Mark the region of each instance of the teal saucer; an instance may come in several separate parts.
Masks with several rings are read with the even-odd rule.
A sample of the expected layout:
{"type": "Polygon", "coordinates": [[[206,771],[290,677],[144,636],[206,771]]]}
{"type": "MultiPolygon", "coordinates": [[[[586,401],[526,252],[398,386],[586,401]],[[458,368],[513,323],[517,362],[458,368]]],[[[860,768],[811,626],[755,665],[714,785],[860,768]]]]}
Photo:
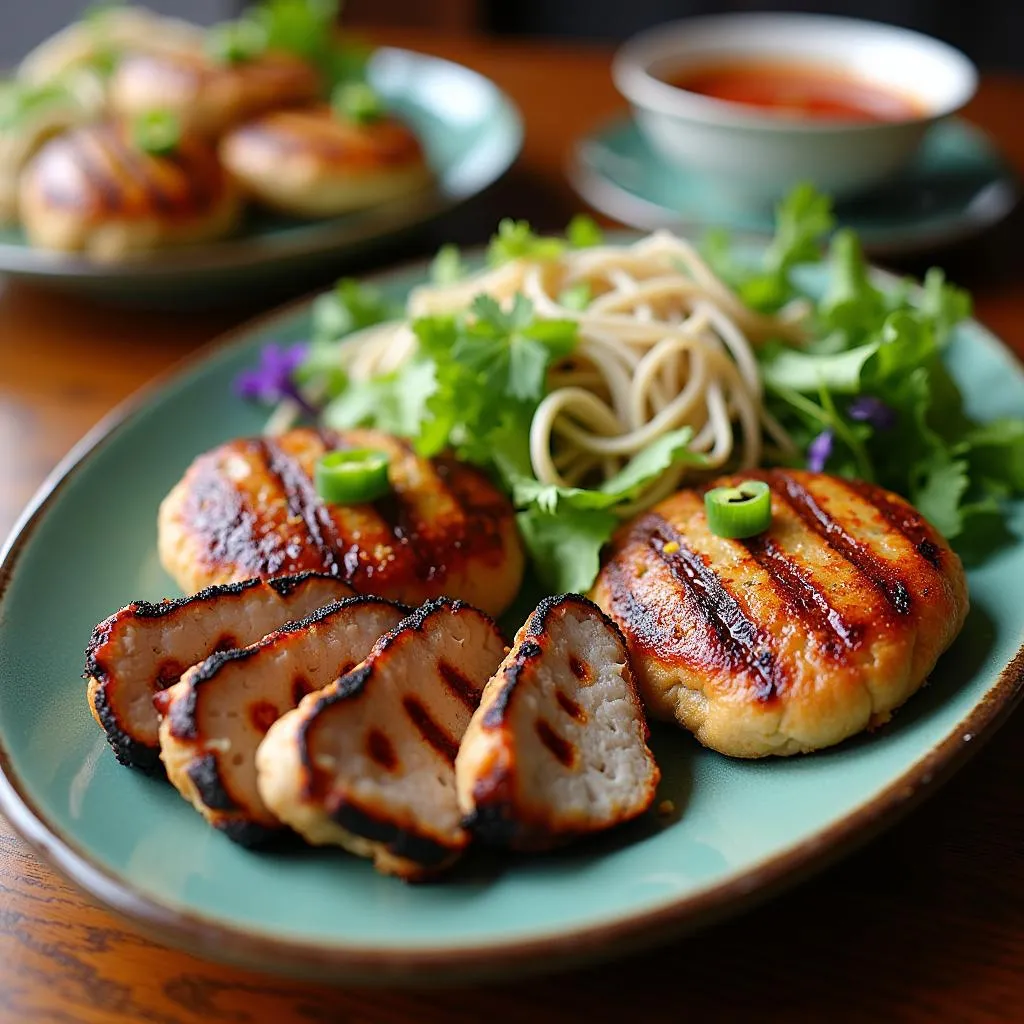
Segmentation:
{"type": "MultiPolygon", "coordinates": [[[[1011,212],[1019,197],[1017,177],[985,134],[960,119],[950,119],[933,127],[914,161],[900,177],[865,195],[838,204],[836,211],[840,224],[855,228],[871,255],[901,255],[963,240],[991,226],[1011,212]]],[[[576,190],[590,205],[619,221],[644,230],[666,227],[691,233],[715,224],[741,233],[767,234],[772,232],[772,210],[749,207],[717,190],[710,181],[670,164],[650,147],[630,115],[621,115],[576,141],[568,174],[576,190]]]]}

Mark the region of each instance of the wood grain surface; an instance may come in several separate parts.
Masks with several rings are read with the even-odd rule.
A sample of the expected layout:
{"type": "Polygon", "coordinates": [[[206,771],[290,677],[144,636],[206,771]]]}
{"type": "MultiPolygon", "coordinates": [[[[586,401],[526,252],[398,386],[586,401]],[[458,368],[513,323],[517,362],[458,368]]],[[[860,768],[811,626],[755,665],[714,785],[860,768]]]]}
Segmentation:
{"type": "MultiPolygon", "coordinates": [[[[986,749],[937,796],[865,850],[760,909],[649,954],[593,970],[500,986],[426,991],[338,989],[261,976],[210,963],[161,947],[91,903],[33,856],[0,818],[0,1024],[263,1022],[415,1022],[714,1021],[1024,1021],[1024,715],[1018,713],[986,749]]],[[[85,431],[136,388],[242,318],[241,312],[154,313],[101,306],[8,281],[0,287],[0,533],[7,530],[42,479],[85,431]]],[[[496,79],[520,104],[528,126],[524,157],[504,185],[444,226],[444,233],[466,242],[485,240],[499,214],[528,217],[546,228],[564,223],[576,205],[561,174],[573,138],[622,106],[609,81],[607,50],[394,33],[383,39],[460,60],[496,79]]],[[[975,292],[978,316],[1024,355],[1024,265],[1020,253],[1021,218],[1015,217],[982,240],[933,256],[975,292]]],[[[995,136],[1016,168],[1024,173],[1024,133],[1019,131],[1024,80],[989,77],[967,113],[995,136]]],[[[441,238],[435,231],[401,250],[405,257],[430,251],[441,238]]]]}

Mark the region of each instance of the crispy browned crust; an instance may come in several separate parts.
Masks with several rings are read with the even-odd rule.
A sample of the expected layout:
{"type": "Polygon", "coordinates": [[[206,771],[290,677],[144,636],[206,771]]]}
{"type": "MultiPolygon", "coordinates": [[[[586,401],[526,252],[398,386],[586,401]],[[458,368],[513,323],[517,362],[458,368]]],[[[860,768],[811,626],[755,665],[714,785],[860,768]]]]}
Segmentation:
{"type": "Polygon", "coordinates": [[[448,458],[425,460],[415,454],[408,442],[376,431],[354,430],[340,433],[301,427],[276,438],[253,438],[233,441],[199,457],[160,508],[160,551],[163,564],[184,590],[191,591],[211,583],[311,570],[337,575],[359,591],[414,605],[442,594],[460,598],[497,615],[513,600],[522,579],[523,553],[510,504],[480,472],[448,458]],[[312,480],[315,460],[328,449],[370,446],[390,453],[393,492],[375,503],[349,506],[326,505],[318,495],[312,480]]]}
{"type": "MultiPolygon", "coordinates": [[[[962,565],[942,537],[904,500],[873,485],[799,471],[770,470],[745,474],[767,481],[772,489],[773,519],[768,532],[742,542],[712,536],[704,514],[702,491],[682,491],[627,524],[614,540],[592,596],[622,627],[649,710],[664,717],[675,716],[711,747],[740,756],[798,752],[832,744],[864,728],[883,722],[921,683],[963,624],[968,604],[962,565]]],[[[734,476],[707,486],[738,482],[734,476]]]]}
{"type": "MultiPolygon", "coordinates": [[[[615,637],[624,667],[623,675],[633,704],[642,723],[644,740],[649,739],[649,731],[640,696],[630,665],[626,641],[618,625],[592,601],[578,594],[561,594],[543,599],[517,634],[514,644],[495,679],[500,681],[496,687],[492,682],[479,718],[480,729],[498,735],[507,728],[522,678],[545,656],[547,643],[546,632],[552,619],[574,607],[599,619],[615,637]]],[[[545,850],[571,841],[576,836],[571,833],[556,834],[546,818],[532,818],[521,805],[517,790],[517,765],[512,742],[494,748],[489,766],[480,773],[472,789],[474,811],[463,820],[465,827],[488,844],[526,851],[545,850]]],[[[572,743],[551,730],[541,737],[553,756],[562,763],[572,763],[576,755],[572,743]]],[[[622,818],[623,822],[644,813],[653,801],[661,773],[654,765],[647,794],[638,800],[633,814],[622,818]]],[[[569,667],[582,682],[590,667],[582,663],[569,667]]]]}
{"type": "MultiPolygon", "coordinates": [[[[314,763],[311,753],[314,731],[327,725],[331,707],[358,698],[370,686],[392,647],[409,633],[421,631],[429,618],[442,610],[479,616],[484,614],[461,601],[439,598],[425,603],[378,641],[370,658],[318,695],[296,733],[303,778],[301,789],[311,802],[322,803],[333,822],[354,836],[382,846],[388,855],[389,871],[409,881],[427,879],[445,870],[457,859],[469,841],[468,833],[443,842],[424,832],[413,820],[395,820],[360,802],[349,794],[333,792],[331,776],[314,763]]],[[[425,743],[453,765],[460,737],[448,736],[443,727],[431,719],[428,712],[420,705],[414,723],[425,743]]],[[[478,704],[481,691],[453,674],[441,673],[454,696],[471,711],[478,704]]],[[[496,634],[500,635],[496,625],[490,623],[496,634]]]]}
{"type": "Polygon", "coordinates": [[[309,102],[319,93],[320,81],[315,70],[297,57],[283,52],[269,52],[256,59],[232,64],[220,64],[201,53],[148,54],[138,53],[128,55],[119,64],[109,89],[111,107],[118,114],[129,117],[154,108],[170,110],[191,129],[210,137],[218,136],[233,125],[270,109],[309,102]]]}
{"type": "MultiPolygon", "coordinates": [[[[280,826],[253,819],[252,810],[234,797],[221,765],[219,752],[208,750],[200,723],[203,695],[208,685],[228,663],[245,661],[255,657],[266,648],[279,646],[284,637],[317,624],[355,606],[377,604],[393,608],[393,604],[375,596],[354,596],[323,606],[304,618],[283,625],[257,642],[246,647],[214,653],[182,678],[173,691],[163,697],[174,696],[164,711],[163,725],[180,749],[175,750],[176,759],[189,758],[185,773],[194,790],[193,797],[198,798],[198,807],[213,826],[235,841],[248,846],[262,845],[282,831],[280,826]]],[[[293,707],[306,693],[293,692],[293,707]]]]}
{"type": "MultiPolygon", "coordinates": [[[[124,692],[116,659],[119,638],[140,619],[177,619],[201,615],[214,603],[244,595],[257,596],[261,589],[268,588],[281,597],[286,597],[309,580],[321,580],[337,587],[341,598],[348,589],[341,581],[314,572],[266,580],[252,579],[207,588],[190,597],[166,600],[160,602],[134,601],[98,624],[94,629],[86,649],[84,677],[88,680],[87,697],[92,715],[103,730],[118,761],[124,765],[137,768],[151,774],[163,775],[158,742],[146,742],[127,722],[127,704],[134,695],[124,692]]],[[[161,663],[157,678],[140,681],[153,696],[175,683],[189,666],[166,659],[161,663]]],[[[238,646],[239,638],[233,635],[224,635],[208,650],[202,652],[197,661],[221,651],[238,646]]]]}

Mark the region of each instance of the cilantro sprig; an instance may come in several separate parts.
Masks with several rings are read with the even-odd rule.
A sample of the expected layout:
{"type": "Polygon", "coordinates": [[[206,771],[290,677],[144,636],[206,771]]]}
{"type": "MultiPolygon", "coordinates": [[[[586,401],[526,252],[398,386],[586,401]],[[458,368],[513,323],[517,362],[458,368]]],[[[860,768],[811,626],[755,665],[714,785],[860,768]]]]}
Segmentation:
{"type": "Polygon", "coordinates": [[[221,63],[238,63],[258,58],[268,50],[277,50],[294,54],[317,69],[321,77],[325,98],[340,84],[364,81],[371,48],[356,41],[342,38],[336,29],[340,7],[339,0],[262,0],[249,8],[236,20],[215,25],[207,32],[207,52],[221,63]]]}
{"type": "MultiPolygon", "coordinates": [[[[827,251],[828,286],[819,301],[813,301],[810,343],[798,349],[770,343],[759,351],[769,410],[788,429],[799,451],[792,461],[842,476],[871,480],[908,498],[970,561],[979,560],[1005,536],[1002,511],[1007,497],[1024,492],[1024,419],[1004,419],[981,425],[964,414],[962,393],[942,358],[956,325],[971,315],[970,295],[946,281],[941,269],[929,270],[920,289],[908,280],[883,289],[873,279],[856,235],[847,229],[834,233],[827,251]]],[[[776,235],[760,266],[746,267],[732,260],[723,235],[713,239],[709,256],[741,296],[756,309],[773,310],[795,297],[813,298],[800,288],[795,266],[822,260],[821,239],[834,226],[828,200],[803,185],[779,207],[776,235]]]]}

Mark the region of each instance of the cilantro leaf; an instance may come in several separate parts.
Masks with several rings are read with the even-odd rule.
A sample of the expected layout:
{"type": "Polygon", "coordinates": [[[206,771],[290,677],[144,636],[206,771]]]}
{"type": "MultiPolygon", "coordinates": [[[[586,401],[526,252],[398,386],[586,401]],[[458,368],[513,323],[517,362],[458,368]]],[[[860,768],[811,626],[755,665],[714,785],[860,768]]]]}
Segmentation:
{"type": "Polygon", "coordinates": [[[771,387],[789,389],[799,392],[813,392],[823,385],[833,391],[855,393],[861,390],[861,376],[865,365],[879,349],[881,342],[874,342],[834,354],[819,354],[786,348],[778,350],[777,354],[768,356],[762,364],[762,371],[765,382],[771,387]]]}
{"type": "Polygon", "coordinates": [[[430,267],[430,275],[432,283],[440,285],[452,284],[464,278],[467,274],[467,270],[463,262],[459,247],[451,242],[440,247],[430,267]]]}
{"type": "Polygon", "coordinates": [[[599,567],[599,552],[620,519],[613,511],[616,506],[634,499],[672,464],[682,461],[695,465],[705,465],[705,457],[688,449],[693,430],[685,427],[662,436],[637,455],[617,474],[595,489],[545,485],[524,470],[503,474],[511,485],[514,504],[525,509],[517,519],[539,576],[555,590],[585,592],[593,583],[599,567]]]}
{"type": "Polygon", "coordinates": [[[728,233],[722,230],[709,232],[704,241],[704,252],[712,266],[733,288],[745,304],[758,311],[769,312],[776,310],[796,294],[791,279],[791,271],[797,264],[818,262],[821,258],[820,242],[835,226],[830,199],[805,183],[795,187],[776,208],[776,230],[772,241],[766,250],[759,269],[753,271],[738,265],[734,258],[728,233]]]}
{"type": "Polygon", "coordinates": [[[557,259],[565,252],[566,243],[559,239],[535,235],[528,221],[506,218],[500,221],[497,232],[490,241],[487,252],[487,263],[492,266],[497,266],[515,259],[548,260],[557,259]]]}
{"type": "Polygon", "coordinates": [[[928,520],[948,539],[954,539],[961,531],[963,523],[960,506],[969,486],[968,463],[961,459],[949,459],[944,453],[936,452],[934,460],[923,469],[922,477],[909,496],[911,500],[924,517],[928,520]]]}
{"type": "Polygon", "coordinates": [[[588,307],[593,298],[592,289],[588,282],[582,281],[563,289],[558,298],[559,304],[568,309],[575,311],[582,311],[588,307]]]}
{"type": "Polygon", "coordinates": [[[433,364],[424,360],[412,360],[395,373],[384,375],[358,385],[344,388],[326,407],[322,415],[325,425],[339,430],[368,425],[402,436],[416,436],[426,415],[427,404],[437,388],[433,364]]]}
{"type": "Polygon", "coordinates": [[[600,553],[619,521],[612,512],[596,509],[567,509],[556,515],[548,513],[535,506],[517,515],[517,523],[537,575],[550,592],[587,592],[600,569],[600,553]]]}
{"type": "Polygon", "coordinates": [[[334,341],[350,333],[401,316],[401,308],[392,303],[375,287],[361,283],[351,278],[340,279],[332,291],[318,297],[313,305],[313,334],[315,342],[327,342],[334,341]]]}
{"type": "Polygon", "coordinates": [[[570,247],[574,249],[588,248],[601,245],[604,240],[603,232],[592,218],[583,214],[577,214],[570,221],[566,230],[566,237],[570,247]]]}

